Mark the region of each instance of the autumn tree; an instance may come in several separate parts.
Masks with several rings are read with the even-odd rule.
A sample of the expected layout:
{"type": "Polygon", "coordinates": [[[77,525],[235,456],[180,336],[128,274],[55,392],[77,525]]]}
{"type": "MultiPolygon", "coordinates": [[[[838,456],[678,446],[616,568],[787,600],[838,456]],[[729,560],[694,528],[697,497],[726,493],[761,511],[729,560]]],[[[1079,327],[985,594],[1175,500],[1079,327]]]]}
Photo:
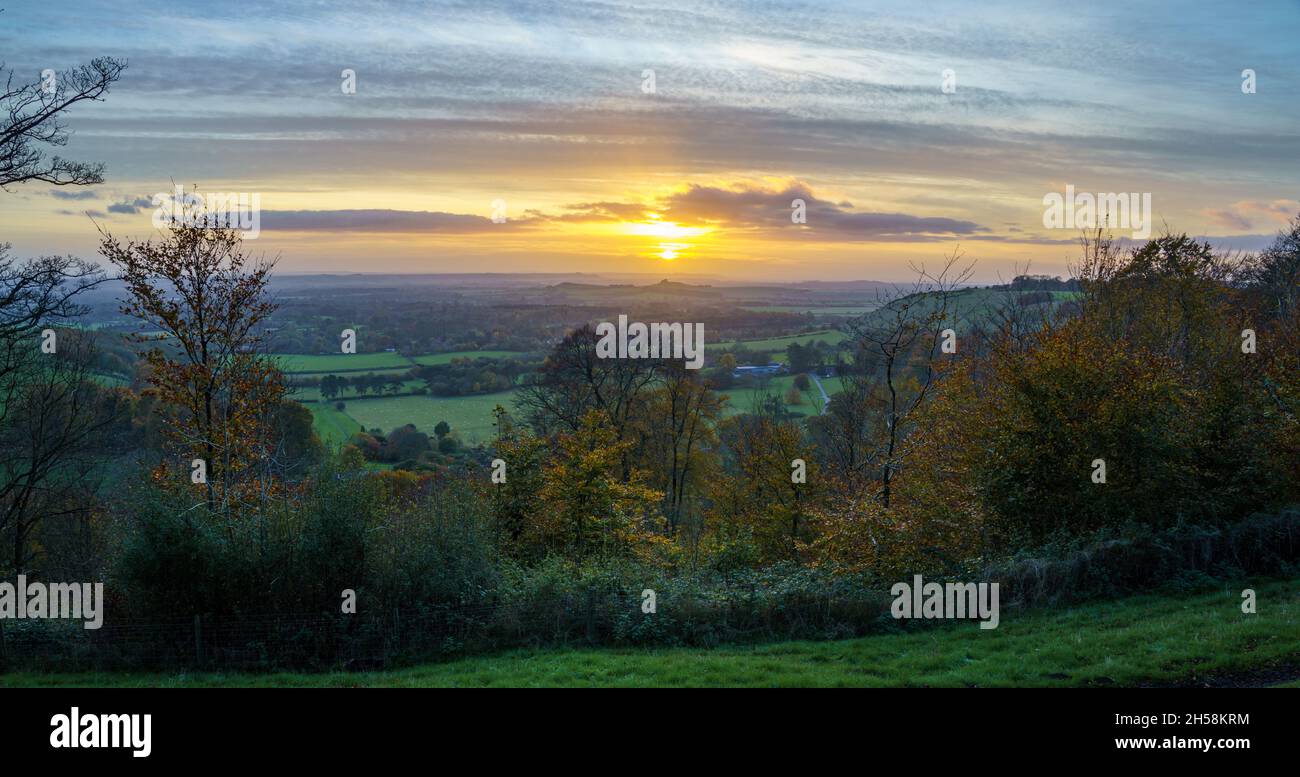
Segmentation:
{"type": "Polygon", "coordinates": [[[1257,387],[1264,395],[1263,422],[1268,434],[1262,435],[1271,460],[1280,463],[1279,482],[1292,484],[1291,494],[1295,497],[1300,485],[1300,216],[1296,216],[1286,229],[1280,232],[1272,245],[1246,263],[1243,278],[1257,343],[1254,363],[1259,365],[1257,387]]]}
{"type": "Polygon", "coordinates": [[[760,560],[765,562],[786,561],[797,558],[802,544],[812,539],[808,517],[820,480],[812,461],[812,450],[798,422],[771,411],[731,417],[721,424],[720,436],[725,448],[724,473],[709,483],[711,531],[734,533],[738,528],[752,536],[758,547],[760,560]],[[800,480],[794,477],[795,459],[802,459],[809,469],[800,480]]]}
{"type": "MultiPolygon", "coordinates": [[[[1087,237],[1077,271],[1081,296],[1076,315],[1029,331],[1007,326],[990,330],[987,348],[955,365],[936,397],[919,412],[913,446],[915,456],[929,465],[911,470],[896,483],[894,506],[906,517],[890,535],[911,562],[981,558],[1127,527],[1166,528],[1178,522],[1225,523],[1292,497],[1287,471],[1295,472],[1295,455],[1268,445],[1284,416],[1268,396],[1268,355],[1245,352],[1241,317],[1251,315],[1234,283],[1239,263],[1184,235],[1166,235],[1125,251],[1102,234],[1087,237]]],[[[1269,352],[1286,353],[1275,342],[1261,343],[1269,352]]]]}
{"type": "Polygon", "coordinates": [[[151,384],[168,410],[167,430],[177,465],[189,470],[193,459],[202,460],[206,469],[205,494],[209,507],[230,517],[240,502],[268,488],[278,446],[274,433],[274,419],[286,392],[285,379],[276,362],[263,353],[264,323],[275,307],[266,289],[274,262],[245,253],[240,231],[187,211],[169,224],[158,239],[122,241],[103,231],[100,252],[120,271],[126,290],[121,310],[158,333],[135,336],[136,341],[150,346],[144,355],[151,384]]]}
{"type": "Polygon", "coordinates": [[[526,528],[534,542],[546,548],[560,550],[577,561],[593,555],[617,556],[631,554],[658,529],[656,506],[664,495],[645,485],[644,475],[636,469],[623,478],[621,462],[631,446],[630,442],[618,440],[614,426],[599,411],[591,410],[583,416],[577,429],[557,435],[553,455],[543,466],[541,487],[538,496],[545,509],[538,511],[533,524],[526,528]]]}

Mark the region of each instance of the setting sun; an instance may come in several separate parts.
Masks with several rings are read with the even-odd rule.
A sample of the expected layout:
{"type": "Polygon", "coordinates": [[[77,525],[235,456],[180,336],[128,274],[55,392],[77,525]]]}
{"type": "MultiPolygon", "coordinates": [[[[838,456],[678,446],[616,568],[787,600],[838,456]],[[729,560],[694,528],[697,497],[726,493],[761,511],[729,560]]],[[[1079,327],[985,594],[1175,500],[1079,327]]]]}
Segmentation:
{"type": "Polygon", "coordinates": [[[658,247],[659,248],[658,255],[661,259],[670,261],[677,259],[682,251],[691,247],[689,244],[679,243],[660,243],[658,247]]]}
{"type": "Polygon", "coordinates": [[[673,222],[651,221],[649,222],[631,223],[625,225],[625,232],[630,235],[663,238],[675,238],[694,237],[706,234],[711,230],[701,227],[686,227],[673,222]]]}

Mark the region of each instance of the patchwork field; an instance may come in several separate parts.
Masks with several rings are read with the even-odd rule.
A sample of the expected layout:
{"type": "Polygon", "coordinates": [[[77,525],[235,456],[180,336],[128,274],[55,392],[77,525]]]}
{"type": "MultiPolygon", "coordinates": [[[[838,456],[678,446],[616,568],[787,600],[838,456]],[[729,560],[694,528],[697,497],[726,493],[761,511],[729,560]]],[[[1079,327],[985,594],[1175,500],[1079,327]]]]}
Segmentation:
{"type": "MultiPolygon", "coordinates": [[[[445,420],[467,445],[489,441],[494,433],[493,410],[498,405],[513,410],[514,392],[458,397],[437,397],[429,395],[385,396],[359,395],[350,389],[335,399],[324,401],[315,385],[295,388],[293,398],[307,403],[314,416],[314,427],[322,440],[331,445],[343,443],[357,430],[381,429],[385,433],[409,423],[428,433],[438,423],[445,420]],[[342,412],[334,407],[337,402],[345,403],[342,412]]],[[[283,355],[287,368],[299,375],[338,373],[346,367],[344,375],[402,373],[414,365],[445,364],[457,358],[518,356],[518,351],[462,351],[418,356],[409,358],[391,353],[340,355],[283,355]],[[402,361],[406,367],[391,367],[396,361],[402,361]]],[[[754,411],[764,395],[775,394],[783,397],[793,384],[795,377],[788,375],[769,379],[760,386],[734,388],[725,392],[730,398],[727,415],[754,411]]],[[[784,361],[784,350],[791,342],[839,342],[845,335],[833,329],[813,333],[744,342],[752,350],[769,349],[774,360],[784,361]]],[[[822,405],[820,394],[814,386],[803,394],[803,402],[789,409],[807,416],[819,414],[822,405]]],[[[830,395],[842,389],[840,378],[824,378],[821,382],[830,395]]],[[[409,392],[424,386],[423,380],[404,381],[403,390],[409,392]]]]}

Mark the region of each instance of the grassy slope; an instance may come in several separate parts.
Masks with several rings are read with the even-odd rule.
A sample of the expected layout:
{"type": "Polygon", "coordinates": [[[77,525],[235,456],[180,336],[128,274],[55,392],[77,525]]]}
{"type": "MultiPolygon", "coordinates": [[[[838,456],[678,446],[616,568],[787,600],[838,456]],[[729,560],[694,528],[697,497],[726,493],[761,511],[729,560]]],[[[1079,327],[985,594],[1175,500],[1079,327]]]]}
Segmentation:
{"type": "Polygon", "coordinates": [[[313,418],[313,428],[322,441],[331,446],[336,446],[346,441],[356,432],[361,430],[361,425],[346,413],[336,410],[333,403],[318,404],[309,405],[313,418]]]}
{"type": "Polygon", "coordinates": [[[1240,613],[1240,585],[1191,595],[1149,595],[1070,608],[1003,612],[1000,628],[982,632],[971,622],[836,642],[799,642],[711,649],[562,649],[523,651],[384,672],[317,674],[139,674],[17,674],[0,677],[0,685],[127,686],[629,686],[1070,686],[1198,683],[1203,678],[1255,672],[1262,684],[1276,684],[1294,680],[1300,660],[1300,580],[1257,583],[1259,614],[1240,613]],[[1276,667],[1289,667],[1282,677],[1265,673],[1276,667]]]}

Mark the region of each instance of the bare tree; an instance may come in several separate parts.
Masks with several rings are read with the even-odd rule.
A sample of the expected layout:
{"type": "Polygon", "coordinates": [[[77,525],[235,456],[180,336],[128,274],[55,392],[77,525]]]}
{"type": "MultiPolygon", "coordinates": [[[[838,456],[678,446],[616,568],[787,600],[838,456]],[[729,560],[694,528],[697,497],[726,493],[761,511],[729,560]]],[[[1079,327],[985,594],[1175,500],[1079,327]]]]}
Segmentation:
{"type": "Polygon", "coordinates": [[[91,336],[70,329],[58,332],[56,352],[43,354],[34,340],[28,344],[32,355],[12,373],[4,408],[5,422],[0,428],[0,533],[10,539],[14,573],[28,571],[31,559],[27,540],[44,518],[87,511],[89,505],[83,500],[67,500],[67,494],[82,492],[81,485],[92,466],[90,451],[101,431],[116,419],[117,404],[105,401],[102,391],[92,380],[92,365],[95,352],[91,336]]]}
{"type": "Polygon", "coordinates": [[[1291,221],[1286,229],[1280,232],[1272,245],[1258,255],[1250,258],[1243,274],[1246,287],[1264,302],[1268,313],[1278,319],[1285,319],[1300,306],[1300,214],[1291,221]]]}
{"type": "Polygon", "coordinates": [[[862,413],[863,407],[852,408],[848,417],[840,417],[841,431],[854,437],[844,444],[853,468],[870,467],[878,472],[882,505],[889,507],[892,481],[902,464],[906,426],[930,394],[938,374],[936,368],[944,328],[956,328],[958,317],[955,300],[956,291],[970,279],[975,264],[960,265],[962,254],[958,251],[949,256],[937,274],[913,264],[918,279],[907,289],[896,289],[882,298],[880,307],[849,323],[848,327],[860,364],[846,380],[846,393],[855,401],[874,406],[872,414],[862,413]]]}
{"type": "Polygon", "coordinates": [[[69,108],[82,101],[100,101],[125,68],[125,62],[109,57],[101,57],[71,69],[47,73],[45,77],[32,82],[16,82],[14,73],[0,64],[0,80],[5,84],[0,90],[0,189],[12,184],[39,181],[59,186],[99,184],[103,182],[103,164],[79,162],[47,155],[45,146],[65,146],[71,134],[62,120],[69,108]]]}

